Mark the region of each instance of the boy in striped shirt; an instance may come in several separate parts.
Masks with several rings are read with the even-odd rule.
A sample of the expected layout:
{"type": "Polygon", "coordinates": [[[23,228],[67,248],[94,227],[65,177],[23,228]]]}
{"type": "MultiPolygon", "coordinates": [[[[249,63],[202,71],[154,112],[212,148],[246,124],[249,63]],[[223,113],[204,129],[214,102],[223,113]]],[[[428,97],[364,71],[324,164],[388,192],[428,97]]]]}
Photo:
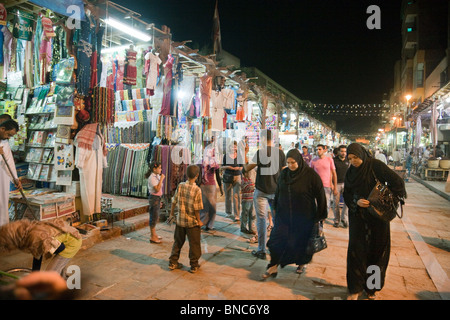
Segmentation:
{"type": "Polygon", "coordinates": [[[199,268],[199,260],[201,256],[201,245],[200,243],[201,233],[200,229],[203,224],[200,219],[200,211],[203,207],[201,189],[195,184],[200,171],[198,166],[194,165],[190,165],[187,169],[187,175],[188,181],[179,184],[175,193],[172,199],[172,203],[170,215],[168,219],[169,222],[175,218],[174,212],[177,205],[179,210],[175,220],[176,224],[174,235],[174,242],[171,255],[169,259],[169,270],[180,269],[184,266],[178,262],[181,250],[185,242],[187,236],[189,243],[189,256],[191,268],[189,272],[193,273],[197,272],[199,268]]]}

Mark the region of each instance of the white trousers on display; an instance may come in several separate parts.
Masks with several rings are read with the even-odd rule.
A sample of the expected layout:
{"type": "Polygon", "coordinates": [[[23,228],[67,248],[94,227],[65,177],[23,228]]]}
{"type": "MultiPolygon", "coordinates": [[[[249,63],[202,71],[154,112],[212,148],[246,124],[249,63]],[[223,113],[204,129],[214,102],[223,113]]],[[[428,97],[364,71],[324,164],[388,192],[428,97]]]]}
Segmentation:
{"type": "Polygon", "coordinates": [[[91,215],[94,213],[101,213],[102,182],[103,168],[103,156],[101,148],[97,150],[90,150],[86,151],[85,164],[84,162],[83,168],[79,168],[80,178],[80,192],[82,203],[83,215],[91,215]]]}

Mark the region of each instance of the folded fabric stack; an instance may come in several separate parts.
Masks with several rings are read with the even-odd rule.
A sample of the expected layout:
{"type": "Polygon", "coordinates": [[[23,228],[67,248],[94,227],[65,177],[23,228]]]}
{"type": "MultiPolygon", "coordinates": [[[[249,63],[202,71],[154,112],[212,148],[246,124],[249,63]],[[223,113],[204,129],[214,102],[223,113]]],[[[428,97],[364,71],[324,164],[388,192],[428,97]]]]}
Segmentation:
{"type": "Polygon", "coordinates": [[[145,89],[132,89],[128,90],[120,90],[115,93],[115,122],[138,121],[151,121],[152,117],[152,108],[150,100],[145,94],[145,89]]]}
{"type": "Polygon", "coordinates": [[[116,100],[130,100],[143,99],[147,98],[146,94],[145,89],[131,89],[129,90],[120,90],[116,91],[116,100]]]}
{"type": "Polygon", "coordinates": [[[139,121],[151,121],[152,119],[152,110],[139,110],[135,111],[116,111],[115,116],[115,122],[139,121]]]}
{"type": "Polygon", "coordinates": [[[150,110],[151,108],[150,99],[137,99],[135,100],[123,100],[121,101],[121,105],[122,109],[116,111],[127,111],[146,110],[150,110]]]}

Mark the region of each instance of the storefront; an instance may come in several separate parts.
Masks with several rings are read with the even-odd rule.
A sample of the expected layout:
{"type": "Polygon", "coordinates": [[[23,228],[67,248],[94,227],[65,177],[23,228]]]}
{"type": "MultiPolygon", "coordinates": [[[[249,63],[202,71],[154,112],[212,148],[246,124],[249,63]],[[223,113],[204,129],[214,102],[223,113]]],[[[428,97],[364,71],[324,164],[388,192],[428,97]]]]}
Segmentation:
{"type": "MultiPolygon", "coordinates": [[[[80,2],[80,21],[75,21],[76,28],[68,27],[74,22],[57,7],[52,11],[38,6],[37,2],[7,6],[8,18],[2,32],[8,36],[2,47],[3,63],[0,73],[0,114],[7,113],[20,124],[20,131],[10,142],[16,158],[16,165],[25,193],[40,210],[39,219],[49,219],[64,215],[77,224],[90,221],[104,209],[103,193],[131,197],[146,198],[148,193],[145,175],[151,160],[163,163],[162,173],[166,176],[162,189],[167,203],[179,182],[184,181],[187,165],[202,163],[204,149],[214,136],[221,140],[219,159],[230,143],[248,138],[250,158],[259,147],[259,135],[261,128],[276,130],[275,140],[287,151],[292,142],[310,146],[320,143],[332,146],[339,142],[340,137],[328,127],[284,105],[283,101],[233,71],[218,67],[214,58],[202,56],[182,43],[174,43],[169,28],[146,23],[134,12],[110,2],[100,6],[80,2]],[[122,17],[131,13],[134,28],[122,17]],[[87,160],[91,154],[95,154],[95,163],[87,160]],[[41,204],[54,204],[44,211],[41,204]],[[66,204],[59,209],[58,203],[66,204]]],[[[20,218],[25,206],[18,190],[11,192],[10,219],[20,218]]]]}

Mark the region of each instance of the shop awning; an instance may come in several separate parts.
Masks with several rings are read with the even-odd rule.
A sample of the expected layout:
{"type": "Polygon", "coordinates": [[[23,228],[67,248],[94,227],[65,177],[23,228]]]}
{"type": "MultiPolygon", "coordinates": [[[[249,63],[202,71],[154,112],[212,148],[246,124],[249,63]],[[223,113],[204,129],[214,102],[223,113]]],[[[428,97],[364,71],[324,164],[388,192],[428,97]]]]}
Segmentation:
{"type": "Polygon", "coordinates": [[[68,17],[72,17],[76,18],[75,14],[80,14],[79,20],[85,21],[85,16],[84,5],[83,0],[30,0],[28,1],[37,5],[51,10],[57,13],[68,17]]]}
{"type": "Polygon", "coordinates": [[[436,97],[443,96],[450,92],[450,80],[449,82],[437,91],[431,96],[424,101],[424,102],[420,104],[414,109],[413,110],[416,115],[426,110],[431,107],[436,97]]]}

